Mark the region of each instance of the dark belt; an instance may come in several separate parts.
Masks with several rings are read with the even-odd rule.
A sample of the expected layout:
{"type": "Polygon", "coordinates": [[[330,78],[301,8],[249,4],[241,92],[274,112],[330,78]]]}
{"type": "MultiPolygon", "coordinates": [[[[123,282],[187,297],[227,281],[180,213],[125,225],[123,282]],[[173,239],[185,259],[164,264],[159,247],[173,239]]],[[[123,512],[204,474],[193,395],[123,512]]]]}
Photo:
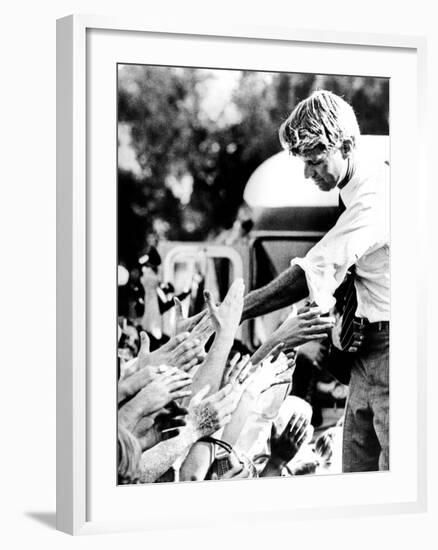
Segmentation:
{"type": "Polygon", "coordinates": [[[390,322],[388,321],[369,322],[365,319],[364,327],[366,331],[378,332],[385,331],[389,331],[390,322]]]}

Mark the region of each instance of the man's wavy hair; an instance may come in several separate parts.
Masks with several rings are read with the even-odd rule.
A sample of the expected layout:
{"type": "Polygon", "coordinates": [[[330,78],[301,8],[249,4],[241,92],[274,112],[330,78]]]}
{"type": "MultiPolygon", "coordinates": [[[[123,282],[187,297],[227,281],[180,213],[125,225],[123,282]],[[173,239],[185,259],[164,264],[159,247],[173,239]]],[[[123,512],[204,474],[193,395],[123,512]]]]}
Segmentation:
{"type": "Polygon", "coordinates": [[[279,137],[282,147],[296,156],[305,156],[311,153],[316,149],[322,152],[328,152],[342,143],[346,139],[351,138],[353,146],[357,146],[360,134],[359,126],[353,109],[345,100],[329,91],[320,90],[314,92],[306,99],[300,102],[281,126],[279,130],[279,137]]]}

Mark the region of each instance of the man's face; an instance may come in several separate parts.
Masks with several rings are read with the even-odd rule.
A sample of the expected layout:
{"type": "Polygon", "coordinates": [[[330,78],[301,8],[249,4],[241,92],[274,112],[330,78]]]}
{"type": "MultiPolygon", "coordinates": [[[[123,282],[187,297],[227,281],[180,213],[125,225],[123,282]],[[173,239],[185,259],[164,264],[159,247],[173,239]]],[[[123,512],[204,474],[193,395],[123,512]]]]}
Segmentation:
{"type": "Polygon", "coordinates": [[[307,155],[300,158],[304,161],[304,175],[306,179],[311,178],[321,191],[329,191],[344,179],[347,169],[347,160],[340,147],[336,147],[328,152],[316,149],[307,155]]]}

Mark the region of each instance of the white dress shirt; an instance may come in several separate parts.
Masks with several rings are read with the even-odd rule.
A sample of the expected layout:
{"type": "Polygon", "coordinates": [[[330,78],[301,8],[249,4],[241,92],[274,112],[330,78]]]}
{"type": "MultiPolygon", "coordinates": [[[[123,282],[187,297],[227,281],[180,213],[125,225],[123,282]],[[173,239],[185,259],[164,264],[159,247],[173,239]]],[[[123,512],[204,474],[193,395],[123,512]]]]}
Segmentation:
{"type": "Polygon", "coordinates": [[[333,227],[307,254],[304,258],[294,258],[290,265],[298,265],[304,270],[311,300],[316,302],[325,312],[336,304],[332,294],[342,282],[350,266],[356,264],[355,284],[358,302],[356,316],[367,319],[371,322],[390,320],[389,292],[390,288],[389,271],[389,165],[385,163],[371,167],[358,160],[353,177],[340,191],[341,198],[346,208],[333,227]]]}

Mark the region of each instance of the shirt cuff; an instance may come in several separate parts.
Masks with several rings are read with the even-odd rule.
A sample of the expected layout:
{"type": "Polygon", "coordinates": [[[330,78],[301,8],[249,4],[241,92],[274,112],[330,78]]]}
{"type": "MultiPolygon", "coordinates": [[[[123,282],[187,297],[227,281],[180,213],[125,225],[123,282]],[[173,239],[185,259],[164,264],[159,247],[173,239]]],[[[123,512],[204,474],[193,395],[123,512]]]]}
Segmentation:
{"type": "Polygon", "coordinates": [[[309,292],[309,298],[311,302],[315,302],[321,309],[324,314],[334,307],[336,301],[333,296],[334,290],[337,288],[336,281],[331,281],[329,276],[324,271],[314,267],[306,258],[294,258],[290,263],[291,266],[297,265],[304,271],[309,292]]]}

